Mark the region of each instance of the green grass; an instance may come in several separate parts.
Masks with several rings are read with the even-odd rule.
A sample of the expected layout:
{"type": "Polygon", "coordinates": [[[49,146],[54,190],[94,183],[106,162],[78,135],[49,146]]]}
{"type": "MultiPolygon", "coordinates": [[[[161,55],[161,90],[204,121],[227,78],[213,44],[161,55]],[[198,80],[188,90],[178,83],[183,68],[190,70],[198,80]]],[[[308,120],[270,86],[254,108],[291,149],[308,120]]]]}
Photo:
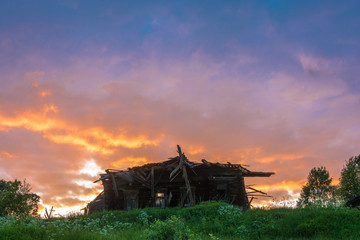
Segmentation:
{"type": "Polygon", "coordinates": [[[92,239],[96,240],[101,239],[160,239],[222,239],[226,240],[243,239],[360,239],[360,211],[355,209],[337,208],[272,209],[268,210],[260,209],[255,209],[244,212],[225,203],[213,202],[207,202],[190,208],[169,208],[165,209],[151,208],[127,211],[98,212],[88,216],[81,216],[46,220],[34,218],[20,218],[10,217],[0,218],[0,239],[14,240],[71,239],[92,239]]]}

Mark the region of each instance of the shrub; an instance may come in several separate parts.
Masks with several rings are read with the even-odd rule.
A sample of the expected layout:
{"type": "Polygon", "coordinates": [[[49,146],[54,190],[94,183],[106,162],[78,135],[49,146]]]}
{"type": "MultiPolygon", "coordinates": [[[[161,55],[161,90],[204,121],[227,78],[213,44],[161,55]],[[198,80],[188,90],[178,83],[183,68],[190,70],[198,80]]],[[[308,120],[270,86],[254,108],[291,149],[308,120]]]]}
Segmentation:
{"type": "Polygon", "coordinates": [[[307,179],[308,179],[307,183],[303,186],[300,197],[297,203],[299,207],[313,206],[320,207],[325,207],[329,204],[333,202],[331,201],[335,199],[334,197],[335,187],[331,185],[332,179],[329,174],[325,167],[321,166],[323,167],[317,168],[313,168],[310,172],[307,179]]]}
{"type": "Polygon", "coordinates": [[[30,192],[31,190],[30,186],[25,180],[22,182],[15,179],[14,181],[10,181],[0,180],[0,216],[11,215],[37,215],[38,208],[38,204],[40,197],[35,194],[30,192]]]}
{"type": "Polygon", "coordinates": [[[145,230],[144,235],[145,239],[156,240],[193,240],[197,239],[192,231],[187,227],[185,225],[184,221],[180,218],[176,216],[171,216],[171,217],[164,221],[156,220],[154,223],[149,226],[149,229],[145,230]]]}
{"type": "Polygon", "coordinates": [[[340,195],[344,200],[348,200],[360,194],[360,155],[355,157],[351,157],[347,162],[346,160],[346,166],[342,169],[340,181],[339,186],[340,184],[339,193],[340,195]]]}

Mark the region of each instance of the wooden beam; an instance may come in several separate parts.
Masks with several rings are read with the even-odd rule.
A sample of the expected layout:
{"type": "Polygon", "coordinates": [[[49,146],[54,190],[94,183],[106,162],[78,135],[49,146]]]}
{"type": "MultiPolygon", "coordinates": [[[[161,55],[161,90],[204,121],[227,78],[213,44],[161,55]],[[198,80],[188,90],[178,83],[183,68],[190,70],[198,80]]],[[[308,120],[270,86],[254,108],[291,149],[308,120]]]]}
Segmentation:
{"type": "Polygon", "coordinates": [[[252,196],[265,197],[271,197],[273,196],[265,195],[253,194],[249,193],[251,194],[248,194],[248,196],[252,196]]]}
{"type": "Polygon", "coordinates": [[[248,198],[245,187],[244,178],[240,173],[238,176],[239,184],[240,200],[239,205],[243,208],[241,209],[246,210],[250,208],[250,206],[248,198]]]}
{"type": "Polygon", "coordinates": [[[140,174],[142,178],[145,179],[146,179],[146,175],[144,171],[140,168],[138,170],[139,176],[140,174]]]}
{"type": "Polygon", "coordinates": [[[269,176],[276,174],[273,172],[248,172],[247,174],[243,174],[244,177],[271,177],[269,176]]]}
{"type": "Polygon", "coordinates": [[[266,195],[268,194],[264,192],[263,192],[252,187],[248,187],[248,189],[250,189],[254,191],[255,192],[260,193],[266,195]]]}
{"type": "Polygon", "coordinates": [[[189,194],[190,204],[192,206],[196,205],[192,194],[191,187],[188,177],[187,170],[186,172],[186,167],[184,163],[185,159],[184,155],[179,145],[177,145],[179,156],[180,157],[179,164],[182,164],[183,179],[184,178],[187,190],[187,194],[189,194]]]}
{"type": "Polygon", "coordinates": [[[170,182],[177,176],[179,172],[177,171],[181,171],[181,168],[184,164],[184,162],[180,160],[178,166],[171,172],[169,177],[170,181],[170,182]],[[175,176],[173,179],[174,174],[175,176]]]}
{"type": "Polygon", "coordinates": [[[186,191],[184,195],[183,195],[181,199],[180,206],[183,207],[184,206],[184,202],[188,194],[188,191],[186,191]]]}
{"type": "Polygon", "coordinates": [[[171,182],[178,176],[181,171],[178,171],[171,179],[170,177],[170,182],[171,182]]]}
{"type": "Polygon", "coordinates": [[[155,206],[155,193],[154,178],[154,167],[152,167],[151,170],[151,192],[152,204],[154,208],[155,206]]]}
{"type": "Polygon", "coordinates": [[[112,178],[113,188],[115,195],[116,199],[117,198],[119,197],[119,193],[117,187],[116,181],[114,175],[113,176],[112,172],[108,172],[111,176],[112,178]]]}
{"type": "Polygon", "coordinates": [[[187,173],[185,165],[183,167],[183,175],[186,185],[187,189],[187,193],[189,194],[190,201],[190,205],[193,206],[195,205],[195,202],[192,194],[191,187],[190,183],[189,182],[187,173]]]}

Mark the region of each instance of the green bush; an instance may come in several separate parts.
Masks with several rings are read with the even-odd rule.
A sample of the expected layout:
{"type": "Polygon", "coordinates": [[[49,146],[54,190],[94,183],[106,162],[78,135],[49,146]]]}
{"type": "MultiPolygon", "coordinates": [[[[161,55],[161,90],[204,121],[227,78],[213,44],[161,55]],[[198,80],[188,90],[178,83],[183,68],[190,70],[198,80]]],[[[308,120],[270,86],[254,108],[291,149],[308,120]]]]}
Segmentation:
{"type": "Polygon", "coordinates": [[[176,216],[171,216],[170,218],[164,221],[157,220],[152,224],[149,227],[144,233],[144,237],[145,239],[156,240],[193,240],[197,239],[192,231],[187,227],[182,219],[176,216]]]}
{"type": "Polygon", "coordinates": [[[55,218],[47,220],[33,217],[8,216],[0,218],[0,240],[39,240],[92,239],[96,240],[141,239],[197,239],[210,240],[219,239],[223,240],[248,239],[360,239],[360,211],[355,209],[339,208],[315,208],[311,207],[295,209],[254,209],[244,212],[226,203],[206,202],[197,206],[186,208],[170,208],[166,209],[152,208],[137,210],[100,212],[87,216],[74,216],[66,218],[55,218]]]}

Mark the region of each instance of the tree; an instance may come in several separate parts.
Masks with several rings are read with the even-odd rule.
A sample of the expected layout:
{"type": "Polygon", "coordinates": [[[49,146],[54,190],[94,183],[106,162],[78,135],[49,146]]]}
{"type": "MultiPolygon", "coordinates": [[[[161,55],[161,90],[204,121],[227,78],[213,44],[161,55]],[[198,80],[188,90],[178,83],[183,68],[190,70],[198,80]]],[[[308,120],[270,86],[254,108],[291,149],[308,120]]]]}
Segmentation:
{"type": "Polygon", "coordinates": [[[326,206],[329,201],[334,197],[334,193],[335,187],[330,185],[332,181],[330,177],[329,173],[323,165],[319,168],[315,168],[311,169],[307,179],[307,183],[303,186],[301,192],[300,197],[297,203],[298,207],[313,206],[313,205],[318,206],[326,206]]]}
{"type": "Polygon", "coordinates": [[[348,200],[360,194],[360,154],[359,156],[353,157],[352,157],[347,161],[345,166],[342,170],[340,180],[339,194],[341,198],[345,199],[343,200],[348,200]]]}
{"type": "Polygon", "coordinates": [[[37,215],[38,207],[38,203],[40,198],[37,194],[29,192],[31,191],[30,185],[24,180],[23,182],[16,180],[10,181],[0,180],[0,216],[11,215],[37,215]]]}

